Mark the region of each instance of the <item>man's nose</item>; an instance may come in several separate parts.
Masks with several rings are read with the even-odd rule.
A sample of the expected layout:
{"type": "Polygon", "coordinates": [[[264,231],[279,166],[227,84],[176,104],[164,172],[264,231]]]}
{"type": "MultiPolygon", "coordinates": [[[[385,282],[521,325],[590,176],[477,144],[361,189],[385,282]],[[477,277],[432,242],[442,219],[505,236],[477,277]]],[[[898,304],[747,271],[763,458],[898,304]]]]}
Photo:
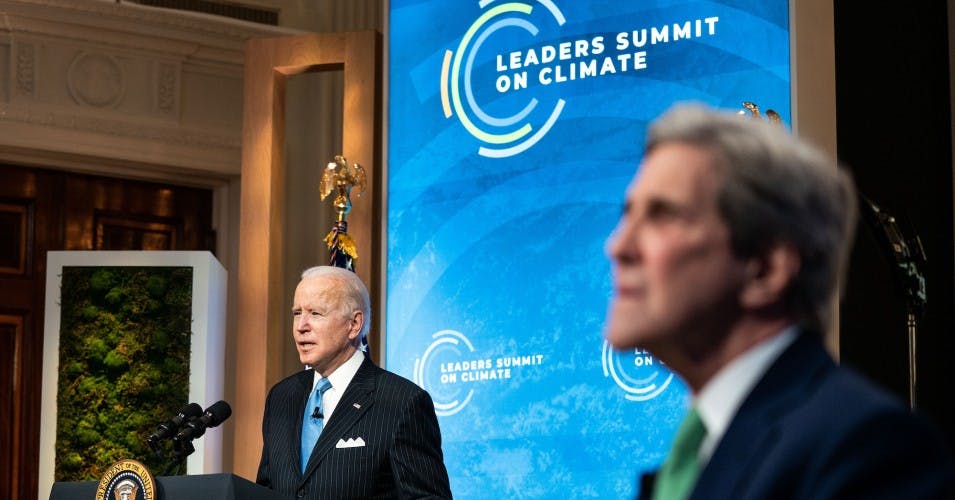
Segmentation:
{"type": "Polygon", "coordinates": [[[608,238],[605,247],[605,251],[610,258],[614,260],[623,260],[629,258],[634,249],[637,229],[635,224],[625,218],[621,218],[617,225],[608,238]]]}

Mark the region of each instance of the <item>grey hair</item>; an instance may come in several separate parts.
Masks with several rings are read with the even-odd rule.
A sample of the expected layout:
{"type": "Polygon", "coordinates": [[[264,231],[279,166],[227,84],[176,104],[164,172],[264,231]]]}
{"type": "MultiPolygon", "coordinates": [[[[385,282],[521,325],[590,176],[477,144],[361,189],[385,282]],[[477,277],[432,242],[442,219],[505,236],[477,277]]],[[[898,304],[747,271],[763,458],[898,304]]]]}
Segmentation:
{"type": "Polygon", "coordinates": [[[680,142],[707,149],[713,156],[715,169],[721,179],[717,200],[719,212],[729,229],[734,253],[741,258],[756,256],[777,244],[788,244],[797,249],[801,260],[799,271],[786,293],[788,311],[805,326],[823,331],[831,319],[833,300],[843,277],[856,224],[857,202],[853,182],[849,174],[821,151],[789,134],[783,126],[768,121],[710,109],[698,104],[675,106],[652,124],[647,137],[645,154],[663,143],[680,142]]]}
{"type": "Polygon", "coordinates": [[[342,314],[349,315],[355,311],[361,311],[363,315],[363,323],[360,335],[360,344],[363,348],[367,346],[367,336],[371,322],[371,313],[369,293],[366,287],[356,273],[347,269],[331,266],[314,266],[303,271],[301,275],[302,279],[325,276],[334,278],[342,284],[342,292],[340,296],[340,306],[342,314]]]}

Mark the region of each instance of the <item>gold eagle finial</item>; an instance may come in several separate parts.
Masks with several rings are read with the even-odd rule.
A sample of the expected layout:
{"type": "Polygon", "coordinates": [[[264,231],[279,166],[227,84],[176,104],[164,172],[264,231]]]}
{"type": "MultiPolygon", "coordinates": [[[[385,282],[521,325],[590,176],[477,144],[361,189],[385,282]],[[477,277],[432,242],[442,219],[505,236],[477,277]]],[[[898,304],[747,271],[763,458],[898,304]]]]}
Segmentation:
{"type": "Polygon", "coordinates": [[[360,164],[355,163],[350,166],[345,158],[340,155],[336,155],[333,162],[329,162],[323,172],[319,188],[321,199],[323,200],[334,191],[338,192],[333,202],[338,214],[338,221],[343,220],[351,207],[350,193],[353,186],[359,190],[358,197],[364,192],[367,181],[366,172],[360,164]]]}
{"type": "MultiPolygon", "coordinates": [[[[752,102],[744,101],[742,104],[743,108],[749,111],[750,115],[755,118],[761,117],[761,114],[758,105],[752,102]]],[[[766,116],[771,123],[779,124],[783,123],[781,117],[776,111],[770,109],[766,111],[766,116]]],[[[746,112],[741,110],[739,114],[746,114],[746,112]]]]}

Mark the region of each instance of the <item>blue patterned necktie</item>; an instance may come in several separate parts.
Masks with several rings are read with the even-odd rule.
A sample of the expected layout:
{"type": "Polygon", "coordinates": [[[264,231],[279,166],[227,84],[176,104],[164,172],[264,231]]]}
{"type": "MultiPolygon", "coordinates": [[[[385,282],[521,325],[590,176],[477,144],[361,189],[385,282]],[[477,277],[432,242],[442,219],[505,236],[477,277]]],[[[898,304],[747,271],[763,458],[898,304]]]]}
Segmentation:
{"type": "Polygon", "coordinates": [[[327,378],[321,378],[316,385],[310,396],[305,408],[303,419],[301,437],[301,468],[303,475],[310,456],[315,445],[322,430],[324,418],[323,394],[332,386],[327,378]]]}

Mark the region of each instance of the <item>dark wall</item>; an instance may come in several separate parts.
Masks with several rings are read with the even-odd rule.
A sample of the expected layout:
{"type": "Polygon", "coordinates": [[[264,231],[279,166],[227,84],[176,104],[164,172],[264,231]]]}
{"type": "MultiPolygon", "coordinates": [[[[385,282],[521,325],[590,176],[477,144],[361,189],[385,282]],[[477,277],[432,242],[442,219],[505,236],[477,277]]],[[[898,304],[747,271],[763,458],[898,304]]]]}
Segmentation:
{"type": "MultiPolygon", "coordinates": [[[[946,2],[858,2],[838,1],[834,3],[837,115],[837,143],[839,159],[851,169],[861,192],[897,220],[906,237],[920,237],[928,260],[918,268],[926,281],[926,312],[917,325],[917,408],[939,423],[955,450],[955,323],[953,286],[953,190],[949,65],[946,2]]],[[[863,217],[859,227],[840,317],[842,362],[853,366],[908,401],[907,300],[896,277],[895,264],[883,240],[884,233],[863,217]]]]}

